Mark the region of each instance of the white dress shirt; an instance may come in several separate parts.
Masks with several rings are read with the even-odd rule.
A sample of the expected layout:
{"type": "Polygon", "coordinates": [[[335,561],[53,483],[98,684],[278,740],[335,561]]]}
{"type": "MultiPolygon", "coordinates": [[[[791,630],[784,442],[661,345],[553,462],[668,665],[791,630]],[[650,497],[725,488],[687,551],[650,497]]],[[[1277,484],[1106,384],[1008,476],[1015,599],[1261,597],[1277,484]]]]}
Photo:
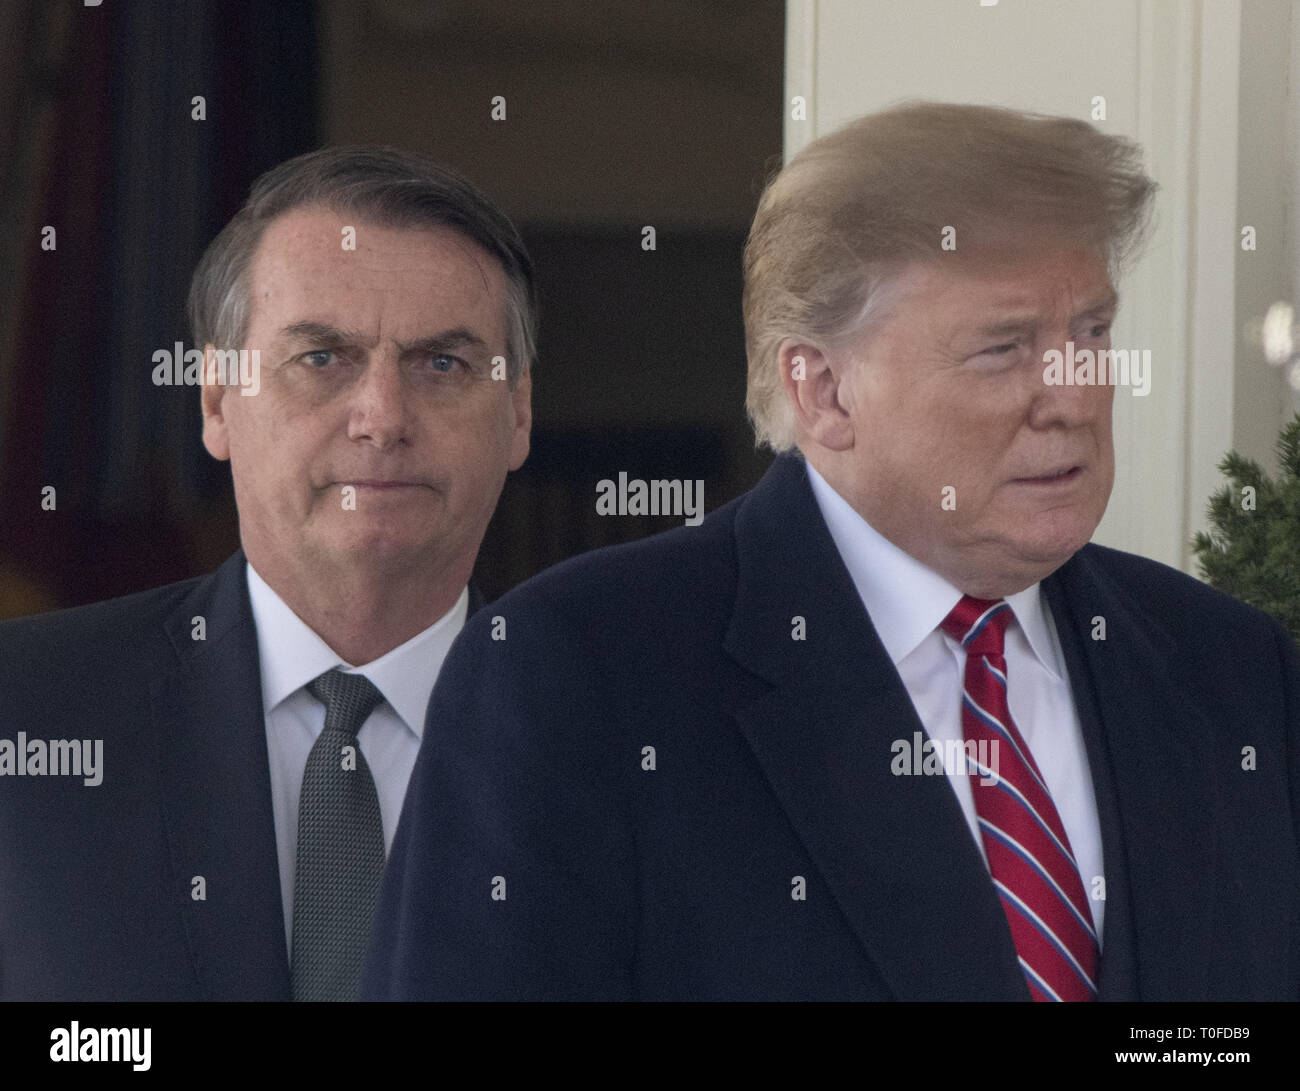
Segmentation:
{"type": "MultiPolygon", "coordinates": [[[[881,642],[900,675],[928,737],[940,745],[963,738],[961,707],[966,651],[937,627],[964,595],[960,590],[877,532],[808,463],[807,470],[816,501],[881,642]]],[[[1100,830],[1086,749],[1054,623],[1036,584],[1006,598],[1017,623],[1007,627],[1005,646],[1010,712],[1048,787],[1074,853],[1099,938],[1103,927],[1104,901],[1093,897],[1093,878],[1103,875],[1100,830]]],[[[969,774],[955,763],[946,773],[982,857],[987,859],[979,830],[969,774]]]]}
{"type": "Polygon", "coordinates": [[[304,688],[313,679],[336,666],[346,673],[363,673],[385,697],[358,730],[358,744],[375,780],[387,854],[391,846],[409,779],[417,756],[431,691],[451,644],[464,626],[468,610],[468,588],[464,589],[451,610],[431,626],[373,662],[355,667],[343,661],[266,583],[249,564],[246,571],[258,645],[280,881],[285,921],[287,950],[291,951],[292,921],[297,853],[299,797],[308,754],[324,726],[325,706],[304,688]]]}

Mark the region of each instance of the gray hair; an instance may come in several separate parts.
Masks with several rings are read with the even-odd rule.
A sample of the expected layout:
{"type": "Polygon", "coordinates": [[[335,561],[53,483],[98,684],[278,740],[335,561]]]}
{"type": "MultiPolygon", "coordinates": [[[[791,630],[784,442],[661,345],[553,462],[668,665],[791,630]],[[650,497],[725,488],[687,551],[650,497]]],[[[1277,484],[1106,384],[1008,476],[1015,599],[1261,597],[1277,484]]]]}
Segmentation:
{"type": "Polygon", "coordinates": [[[331,146],[292,158],[267,171],[254,182],[247,200],[206,249],[193,275],[186,307],[196,345],[228,349],[243,348],[249,320],[249,271],[252,257],[269,222],[285,212],[314,204],[354,214],[377,225],[397,229],[447,227],[458,231],[500,262],[506,276],[507,374],[511,390],[535,360],[538,295],[530,258],[514,225],[479,189],[463,177],[416,154],[390,147],[372,146],[331,146]]]}

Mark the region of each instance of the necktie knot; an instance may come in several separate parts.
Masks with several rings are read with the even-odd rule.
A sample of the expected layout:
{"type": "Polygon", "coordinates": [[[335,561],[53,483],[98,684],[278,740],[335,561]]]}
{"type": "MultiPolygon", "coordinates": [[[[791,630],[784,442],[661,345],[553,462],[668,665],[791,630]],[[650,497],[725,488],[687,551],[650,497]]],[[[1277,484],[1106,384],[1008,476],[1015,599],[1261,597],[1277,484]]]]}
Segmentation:
{"type": "Polygon", "coordinates": [[[325,731],[340,730],[353,737],[371,713],[385,698],[375,685],[362,674],[348,673],[334,668],[312,680],[307,686],[309,692],[326,706],[325,731]]]}
{"type": "Polygon", "coordinates": [[[943,631],[963,646],[970,656],[1003,656],[1005,632],[1012,617],[1012,610],[1005,600],[984,600],[965,595],[940,625],[943,631]]]}

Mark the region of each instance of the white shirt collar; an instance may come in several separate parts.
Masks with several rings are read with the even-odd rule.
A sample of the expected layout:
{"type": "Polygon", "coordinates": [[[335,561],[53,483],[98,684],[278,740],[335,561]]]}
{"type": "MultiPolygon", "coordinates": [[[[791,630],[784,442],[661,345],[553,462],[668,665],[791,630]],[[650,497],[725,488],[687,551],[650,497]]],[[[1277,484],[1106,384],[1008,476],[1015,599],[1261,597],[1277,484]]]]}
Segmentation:
{"type": "Polygon", "coordinates": [[[336,667],[350,673],[363,673],[379,689],[392,709],[417,738],[422,737],[426,711],[440,665],[465,622],[468,610],[468,589],[463,589],[454,606],[431,626],[369,664],[354,666],[343,661],[311,628],[304,623],[248,563],[247,576],[250,600],[258,641],[264,714],[268,714],[277,706],[322,673],[336,667]]]}
{"type": "MultiPolygon", "coordinates": [[[[958,588],[880,534],[805,461],[812,491],[835,544],[887,653],[895,665],[907,657],[943,620],[964,595],[958,588]]],[[[1066,676],[1062,654],[1040,592],[1040,582],[1006,598],[1036,658],[1059,680],[1066,676]]]]}

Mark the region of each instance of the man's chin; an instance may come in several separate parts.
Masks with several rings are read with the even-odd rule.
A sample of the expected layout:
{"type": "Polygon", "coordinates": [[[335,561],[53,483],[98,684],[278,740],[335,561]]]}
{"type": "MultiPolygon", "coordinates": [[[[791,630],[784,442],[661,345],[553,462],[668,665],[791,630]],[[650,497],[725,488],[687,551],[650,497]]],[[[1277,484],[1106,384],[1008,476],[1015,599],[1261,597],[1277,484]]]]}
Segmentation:
{"type": "Polygon", "coordinates": [[[407,567],[429,557],[434,551],[428,526],[422,526],[416,535],[408,529],[381,527],[350,528],[347,533],[337,536],[330,544],[329,552],[341,560],[361,568],[388,567],[407,567]]]}
{"type": "Polygon", "coordinates": [[[1069,527],[1054,527],[1037,534],[1025,534],[1017,537],[1013,544],[1013,551],[1024,564],[1043,571],[1042,578],[1061,566],[1090,541],[1095,525],[1082,524],[1069,527]]]}

